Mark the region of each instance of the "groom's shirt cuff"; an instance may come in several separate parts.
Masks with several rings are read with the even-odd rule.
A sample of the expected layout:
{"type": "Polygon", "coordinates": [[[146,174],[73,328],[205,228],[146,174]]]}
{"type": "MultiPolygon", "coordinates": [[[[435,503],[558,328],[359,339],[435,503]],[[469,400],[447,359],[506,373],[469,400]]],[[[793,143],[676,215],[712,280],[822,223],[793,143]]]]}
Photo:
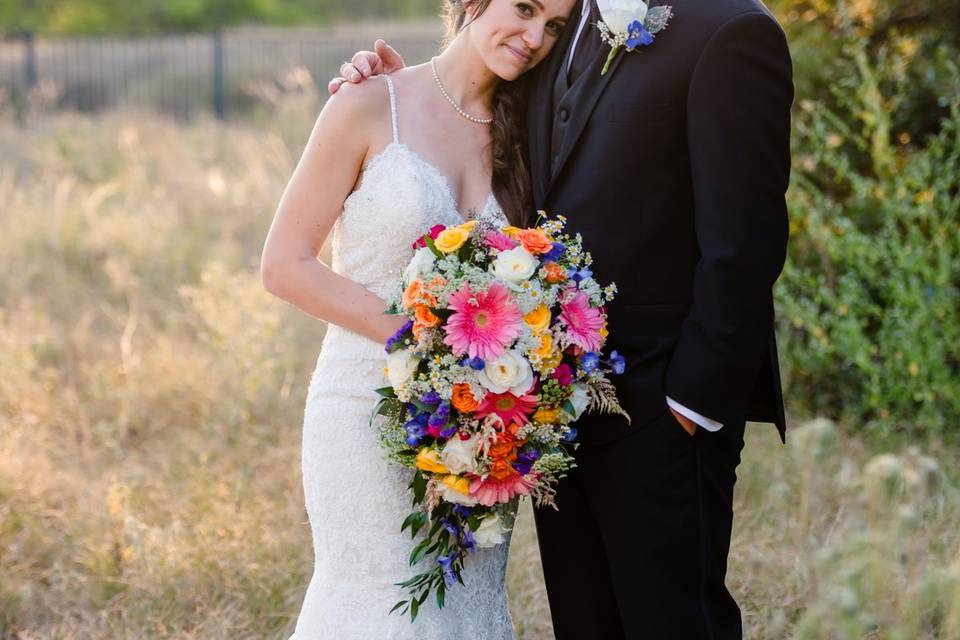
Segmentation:
{"type": "Polygon", "coordinates": [[[713,432],[717,431],[722,428],[723,424],[702,415],[680,404],[668,396],[666,398],[669,407],[697,424],[707,430],[713,432]]]}

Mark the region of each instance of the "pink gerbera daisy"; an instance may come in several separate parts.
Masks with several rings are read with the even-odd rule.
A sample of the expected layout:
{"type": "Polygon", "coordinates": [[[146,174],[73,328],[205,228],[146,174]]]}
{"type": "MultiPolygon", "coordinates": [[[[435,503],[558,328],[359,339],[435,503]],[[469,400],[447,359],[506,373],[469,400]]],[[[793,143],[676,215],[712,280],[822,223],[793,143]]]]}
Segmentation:
{"type": "Polygon", "coordinates": [[[498,503],[503,503],[507,502],[517,495],[529,495],[531,489],[537,485],[535,475],[523,476],[515,472],[504,479],[497,479],[490,475],[483,479],[477,478],[472,480],[469,489],[470,495],[477,499],[478,503],[488,507],[498,503]]]}
{"type": "Polygon", "coordinates": [[[565,324],[570,341],[587,351],[595,351],[600,348],[601,342],[600,332],[603,326],[603,318],[599,309],[590,307],[588,293],[578,290],[574,295],[561,304],[560,320],[565,324]]]}
{"type": "Polygon", "coordinates": [[[495,359],[503,354],[508,345],[521,334],[522,313],[505,286],[495,281],[487,291],[472,292],[468,283],[464,284],[462,288],[449,296],[448,307],[454,311],[445,324],[445,333],[444,342],[450,346],[457,355],[467,354],[472,358],[478,357],[486,361],[495,359]]]}
{"type": "Polygon", "coordinates": [[[536,395],[527,394],[520,396],[516,396],[508,392],[500,394],[488,392],[478,406],[475,414],[479,419],[491,414],[497,414],[503,421],[504,426],[512,423],[525,424],[529,422],[529,416],[535,411],[538,399],[536,395]]]}

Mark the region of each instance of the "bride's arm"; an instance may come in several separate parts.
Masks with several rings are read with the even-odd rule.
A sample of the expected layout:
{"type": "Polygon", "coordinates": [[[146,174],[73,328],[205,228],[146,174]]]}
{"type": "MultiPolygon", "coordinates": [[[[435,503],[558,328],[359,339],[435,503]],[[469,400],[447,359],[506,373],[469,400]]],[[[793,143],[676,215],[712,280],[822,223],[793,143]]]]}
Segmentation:
{"type": "Polygon", "coordinates": [[[317,119],[304,151],[279,203],[262,251],[260,272],[263,285],[267,291],[320,319],[339,325],[383,344],[404,322],[406,318],[384,314],[386,302],[361,285],[334,272],[316,257],[342,210],[343,202],[354,188],[373,139],[380,133],[389,138],[389,131],[383,133],[383,122],[389,128],[390,118],[385,84],[365,83],[330,98],[317,119]]]}

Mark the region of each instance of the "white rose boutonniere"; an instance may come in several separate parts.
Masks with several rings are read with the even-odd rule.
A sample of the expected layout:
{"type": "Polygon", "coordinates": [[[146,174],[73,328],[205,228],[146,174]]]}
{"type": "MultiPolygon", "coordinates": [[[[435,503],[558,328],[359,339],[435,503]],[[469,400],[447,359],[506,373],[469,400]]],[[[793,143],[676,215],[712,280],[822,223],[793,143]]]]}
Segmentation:
{"type": "Polygon", "coordinates": [[[605,76],[611,63],[623,46],[629,52],[640,46],[647,46],[653,43],[654,35],[666,27],[668,21],[672,16],[672,7],[668,5],[650,7],[642,0],[597,0],[597,6],[602,18],[597,24],[602,40],[612,47],[600,74],[605,76]]]}

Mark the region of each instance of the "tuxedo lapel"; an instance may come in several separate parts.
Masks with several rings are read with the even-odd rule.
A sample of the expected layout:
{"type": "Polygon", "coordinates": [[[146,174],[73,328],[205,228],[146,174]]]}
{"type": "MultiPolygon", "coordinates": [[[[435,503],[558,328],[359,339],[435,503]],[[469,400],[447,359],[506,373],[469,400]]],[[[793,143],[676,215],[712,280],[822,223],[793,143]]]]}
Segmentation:
{"type": "Polygon", "coordinates": [[[531,175],[535,207],[541,207],[551,178],[550,169],[550,140],[553,123],[552,93],[554,81],[566,60],[581,12],[581,3],[577,2],[572,10],[565,29],[550,55],[536,71],[537,75],[530,96],[530,103],[528,107],[528,129],[530,137],[529,143],[531,166],[531,175]]]}
{"type": "MultiPolygon", "coordinates": [[[[580,88],[580,94],[571,115],[570,129],[564,137],[558,155],[546,192],[548,192],[569,157],[590,117],[598,100],[614,75],[624,55],[624,51],[622,47],[612,62],[606,74],[601,76],[601,71],[609,53],[609,45],[603,45],[598,50],[593,62],[584,72],[585,77],[581,76],[578,80],[586,84],[580,88]]],[[[595,28],[588,24],[587,28],[595,28]]]]}

